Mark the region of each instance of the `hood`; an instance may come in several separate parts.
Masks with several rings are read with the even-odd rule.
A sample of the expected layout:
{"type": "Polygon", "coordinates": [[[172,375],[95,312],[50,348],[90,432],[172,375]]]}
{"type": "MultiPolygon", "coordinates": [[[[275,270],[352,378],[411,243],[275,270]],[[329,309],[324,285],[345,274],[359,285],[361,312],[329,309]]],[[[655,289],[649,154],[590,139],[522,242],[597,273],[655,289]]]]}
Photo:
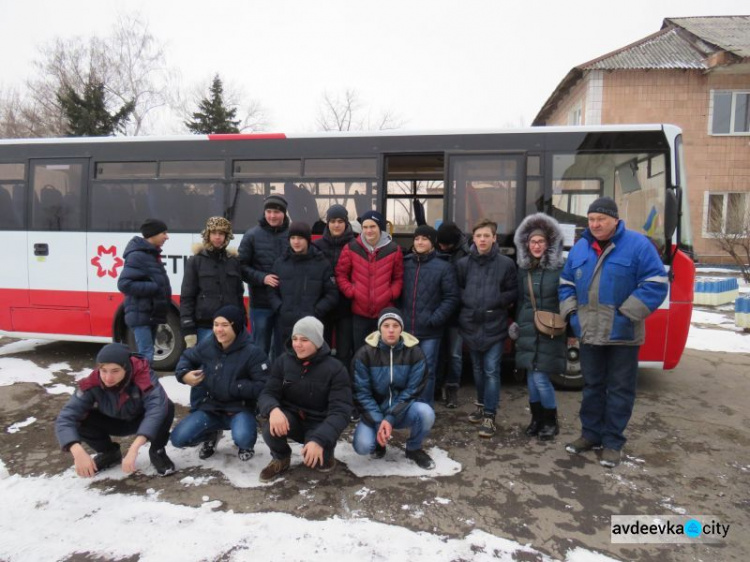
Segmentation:
{"type": "MultiPolygon", "coordinates": [[[[419,340],[414,336],[406,331],[402,331],[400,342],[393,347],[398,348],[402,344],[406,347],[413,347],[419,344],[419,340]]],[[[379,331],[375,331],[366,337],[365,342],[366,344],[376,348],[381,344],[381,336],[379,331]]],[[[383,345],[387,347],[384,343],[383,345]]]]}
{"type": "Polygon", "coordinates": [[[517,262],[519,267],[525,269],[531,269],[535,261],[528,248],[528,241],[532,232],[536,230],[542,230],[549,241],[548,247],[539,262],[540,268],[550,270],[563,267],[564,259],[562,255],[563,245],[563,234],[558,222],[553,218],[543,213],[538,213],[527,216],[517,228],[514,237],[514,242],[517,252],[517,262]]]}
{"type": "Polygon", "coordinates": [[[161,254],[161,249],[139,236],[134,236],[128,243],[123,253],[123,258],[127,257],[131,253],[137,251],[143,251],[157,255],[161,254]]]}

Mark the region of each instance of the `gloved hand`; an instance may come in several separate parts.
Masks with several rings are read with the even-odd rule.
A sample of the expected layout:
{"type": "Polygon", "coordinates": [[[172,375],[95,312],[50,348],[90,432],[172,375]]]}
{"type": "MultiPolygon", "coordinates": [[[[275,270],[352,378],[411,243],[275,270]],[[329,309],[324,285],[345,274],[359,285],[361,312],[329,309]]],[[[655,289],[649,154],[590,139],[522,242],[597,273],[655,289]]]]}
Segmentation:
{"type": "Polygon", "coordinates": [[[518,339],[520,335],[520,329],[517,323],[513,321],[508,328],[508,334],[510,338],[514,341],[518,339]]]}
{"type": "Polygon", "coordinates": [[[195,334],[192,334],[184,336],[184,340],[186,345],[186,348],[190,348],[194,347],[197,343],[197,335],[195,334]]]}

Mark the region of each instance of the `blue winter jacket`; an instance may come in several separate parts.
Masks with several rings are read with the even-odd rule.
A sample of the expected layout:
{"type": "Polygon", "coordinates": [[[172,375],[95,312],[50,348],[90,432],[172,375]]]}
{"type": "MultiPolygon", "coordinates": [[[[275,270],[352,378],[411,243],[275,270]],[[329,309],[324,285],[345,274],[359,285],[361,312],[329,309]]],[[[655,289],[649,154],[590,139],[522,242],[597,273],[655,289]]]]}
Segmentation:
{"type": "Polygon", "coordinates": [[[454,267],[441,255],[434,251],[424,254],[410,253],[404,257],[404,282],[400,302],[400,306],[405,324],[404,329],[420,339],[440,338],[450,317],[458,307],[459,299],[459,289],[454,267]]]}
{"type": "Polygon", "coordinates": [[[283,255],[284,250],[288,247],[289,229],[289,219],[285,216],[283,223],[278,227],[271,227],[264,218],[259,220],[259,225],[245,232],[239,247],[239,258],[241,266],[243,279],[248,285],[251,309],[262,309],[271,308],[269,294],[272,288],[264,284],[265,276],[271,273],[275,260],[283,255]]]}
{"type": "Polygon", "coordinates": [[[188,371],[202,369],[205,377],[201,384],[207,391],[207,396],[197,405],[197,409],[205,411],[235,412],[244,411],[255,412],[258,398],[268,378],[269,368],[267,356],[261,348],[251,343],[250,335],[244,330],[225,351],[214,337],[206,338],[193,347],[186,350],[182,355],[177,365],[175,374],[180,383],[188,371]]]}
{"type": "Polygon", "coordinates": [[[353,360],[355,401],[363,419],[368,425],[377,428],[384,419],[394,426],[400,422],[411,404],[420,397],[426,384],[426,365],[424,353],[418,345],[419,341],[409,333],[403,332],[399,341],[393,348],[382,341],[379,332],[374,332],[365,339],[366,343],[356,353],[353,360]]]}
{"type": "Polygon", "coordinates": [[[626,229],[624,222],[619,220],[614,236],[599,257],[593,246],[596,240],[587,228],[570,253],[560,277],[560,313],[565,317],[569,316],[569,322],[576,336],[583,343],[594,345],[641,345],[645,339],[645,319],[662,304],[668,292],[668,277],[661,259],[656,249],[649,239],[642,234],[626,229]]]}
{"type": "Polygon", "coordinates": [[[160,259],[161,249],[139,236],[135,236],[127,245],[123,255],[124,259],[124,266],[118,280],[118,290],[125,295],[125,322],[128,327],[151,326],[166,323],[172,291],[170,282],[163,264],[160,259]]]}
{"type": "Polygon", "coordinates": [[[60,412],[56,421],[55,430],[58,441],[63,450],[67,451],[71,444],[82,441],[78,429],[81,423],[91,412],[96,411],[105,416],[124,421],[141,420],[136,435],[142,435],[151,441],[156,438],[168,412],[170,402],[158,378],[150,367],[148,360],[137,354],[131,354],[130,359],[131,370],[122,383],[113,388],[106,387],[102,384],[98,368],[80,382],[74,394],[60,412]]]}

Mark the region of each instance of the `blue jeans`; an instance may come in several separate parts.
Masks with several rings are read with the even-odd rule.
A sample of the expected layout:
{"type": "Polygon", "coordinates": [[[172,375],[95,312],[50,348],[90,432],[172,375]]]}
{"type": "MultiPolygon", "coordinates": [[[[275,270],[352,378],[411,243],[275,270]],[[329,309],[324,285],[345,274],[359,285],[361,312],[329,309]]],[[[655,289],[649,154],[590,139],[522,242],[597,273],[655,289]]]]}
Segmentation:
{"type": "MultiPolygon", "coordinates": [[[[433,408],[422,402],[413,402],[406,411],[399,422],[392,428],[397,429],[410,428],[410,434],[406,444],[406,450],[411,451],[421,449],[423,441],[427,436],[435,421],[435,414],[433,408]]],[[[375,449],[377,442],[376,438],[379,427],[373,427],[360,420],[355,430],[353,438],[353,447],[358,454],[365,455],[372,453],[375,449]]]]}
{"type": "Polygon", "coordinates": [[[154,343],[156,334],[157,326],[146,325],[144,326],[131,327],[135,339],[138,352],[142,355],[147,358],[150,364],[153,365],[154,353],[154,343]]]}
{"type": "Polygon", "coordinates": [[[461,337],[457,326],[446,328],[447,342],[447,347],[443,346],[448,356],[443,358],[446,362],[445,369],[444,386],[450,386],[459,387],[461,379],[463,367],[463,352],[462,354],[463,341],[461,337]]]}
{"type": "Polygon", "coordinates": [[[542,407],[548,409],[556,409],[556,402],[554,388],[549,378],[548,374],[540,371],[532,371],[527,374],[527,385],[529,393],[529,402],[541,402],[542,407]]]}
{"type": "Polygon", "coordinates": [[[489,349],[482,351],[471,350],[472,368],[476,390],[478,404],[482,404],[486,414],[494,416],[495,415],[499,404],[501,383],[500,377],[501,373],[501,360],[504,341],[502,340],[492,345],[489,349]]]}
{"type": "Polygon", "coordinates": [[[247,411],[238,412],[231,415],[223,412],[210,412],[199,410],[191,413],[179,422],[172,432],[171,437],[171,442],[174,447],[181,448],[195,446],[210,438],[215,431],[230,429],[234,443],[241,449],[254,449],[257,438],[257,424],[255,416],[247,411]]]}
{"type": "Polygon", "coordinates": [[[262,348],[271,361],[271,354],[276,316],[272,309],[251,307],[250,312],[251,334],[252,342],[262,348]]]}
{"type": "Polygon", "coordinates": [[[626,440],[623,434],[631,416],[635,401],[639,346],[628,346],[606,345],[602,346],[583,344],[580,348],[580,361],[584,382],[580,412],[582,428],[582,436],[588,440],[614,450],[621,450],[626,440]]]}
{"type": "Polygon", "coordinates": [[[197,341],[200,342],[213,336],[213,332],[212,328],[196,327],[197,335],[197,341]]]}
{"type": "Polygon", "coordinates": [[[419,345],[423,352],[426,360],[426,368],[427,382],[419,400],[433,407],[434,401],[436,378],[436,374],[440,349],[441,337],[436,338],[420,340],[419,345]]]}

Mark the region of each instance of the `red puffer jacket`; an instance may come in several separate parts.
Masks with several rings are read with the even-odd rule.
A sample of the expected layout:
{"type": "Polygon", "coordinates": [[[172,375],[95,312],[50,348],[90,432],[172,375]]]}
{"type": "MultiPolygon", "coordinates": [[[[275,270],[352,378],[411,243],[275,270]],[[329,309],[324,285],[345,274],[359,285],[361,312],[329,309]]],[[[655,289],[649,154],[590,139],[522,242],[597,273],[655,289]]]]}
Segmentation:
{"type": "Polygon", "coordinates": [[[402,290],[403,282],[403,257],[401,249],[395,242],[391,241],[383,247],[378,248],[372,253],[367,250],[358,236],[343,249],[336,267],[336,282],[342,294],[352,300],[352,312],[360,316],[376,319],[383,308],[394,305],[402,290]]]}

